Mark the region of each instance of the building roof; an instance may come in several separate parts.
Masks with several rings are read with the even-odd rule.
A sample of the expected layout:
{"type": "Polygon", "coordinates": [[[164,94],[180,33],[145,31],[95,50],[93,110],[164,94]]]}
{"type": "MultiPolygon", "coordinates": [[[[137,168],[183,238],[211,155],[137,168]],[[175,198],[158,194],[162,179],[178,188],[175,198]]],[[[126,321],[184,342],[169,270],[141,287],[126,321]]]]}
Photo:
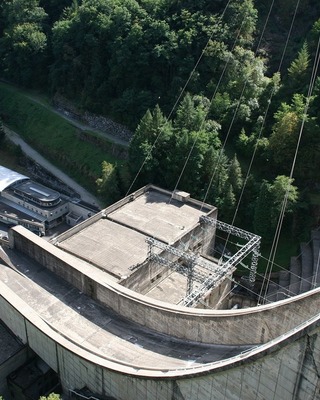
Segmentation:
{"type": "MultiPolygon", "coordinates": [[[[59,247],[73,254],[107,272],[116,279],[120,280],[134,273],[136,266],[142,263],[147,259],[148,251],[147,237],[152,237],[164,243],[169,244],[176,242],[199,223],[199,217],[217,208],[202,204],[180,192],[178,198],[173,198],[172,193],[150,185],[137,193],[133,198],[122,203],[117,203],[101,212],[100,217],[96,215],[90,219],[74,228],[66,236],[63,234],[55,240],[59,247]]],[[[161,250],[155,249],[156,254],[161,250]]]]}
{"type": "Polygon", "coordinates": [[[176,241],[199,222],[199,217],[207,213],[208,209],[202,209],[201,206],[191,200],[183,201],[172,198],[170,193],[158,190],[152,188],[130,202],[108,214],[108,218],[135,230],[142,232],[147,236],[151,236],[163,242],[170,244],[176,241]]]}
{"type": "Polygon", "coordinates": [[[60,193],[50,188],[36,182],[29,180],[28,180],[15,185],[15,189],[17,189],[23,194],[28,196],[28,198],[32,198],[40,201],[44,203],[48,203],[57,201],[60,197],[60,193]]]}
{"type": "Polygon", "coordinates": [[[16,182],[26,180],[30,178],[26,176],[2,166],[0,166],[0,192],[1,192],[16,182]]]}
{"type": "Polygon", "coordinates": [[[147,258],[148,244],[145,242],[146,236],[136,231],[106,219],[100,219],[64,241],[59,243],[59,247],[89,262],[112,275],[118,279],[122,278],[130,273],[130,267],[143,262],[147,258]]]}

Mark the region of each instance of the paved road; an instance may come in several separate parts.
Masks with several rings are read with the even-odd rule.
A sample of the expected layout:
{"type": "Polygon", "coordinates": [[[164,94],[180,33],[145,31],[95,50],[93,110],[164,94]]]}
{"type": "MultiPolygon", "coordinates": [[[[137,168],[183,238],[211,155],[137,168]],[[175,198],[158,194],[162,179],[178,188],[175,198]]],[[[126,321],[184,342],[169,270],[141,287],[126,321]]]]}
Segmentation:
{"type": "Polygon", "coordinates": [[[24,153],[29,157],[51,173],[66,184],[72,188],[80,195],[82,200],[92,205],[101,207],[102,206],[97,198],[90,193],[77,183],[71,178],[59,169],[52,164],[42,156],[24,141],[17,133],[6,127],[5,126],[6,137],[11,141],[17,145],[19,145],[24,153]]]}

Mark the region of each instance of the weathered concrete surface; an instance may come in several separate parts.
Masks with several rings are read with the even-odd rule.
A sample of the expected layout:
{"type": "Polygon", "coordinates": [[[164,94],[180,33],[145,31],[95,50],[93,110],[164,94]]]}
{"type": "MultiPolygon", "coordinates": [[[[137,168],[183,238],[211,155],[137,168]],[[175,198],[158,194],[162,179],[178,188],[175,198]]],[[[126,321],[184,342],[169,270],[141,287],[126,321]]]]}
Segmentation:
{"type": "MultiPolygon", "coordinates": [[[[187,357],[180,359],[178,342],[173,339],[171,359],[173,363],[186,363],[184,368],[177,367],[170,371],[161,365],[161,353],[157,335],[148,337],[153,346],[144,351],[149,354],[153,353],[154,364],[152,369],[132,367],[131,352],[123,352],[106,341],[105,348],[112,349],[129,362],[112,362],[98,354],[83,339],[91,333],[87,331],[89,319],[83,327],[81,320],[96,312],[91,310],[92,301],[88,300],[88,310],[78,309],[79,303],[72,298],[76,291],[61,293],[55,283],[50,281],[50,275],[41,267],[35,268],[26,279],[21,274],[17,282],[12,282],[18,273],[1,265],[0,294],[0,318],[51,367],[58,372],[65,392],[86,386],[96,393],[113,396],[120,400],[134,400],[138,399],[153,400],[209,400],[213,399],[226,400],[241,399],[245,400],[262,399],[317,399],[319,395],[319,339],[320,329],[307,324],[295,333],[263,346],[259,346],[235,357],[229,358],[229,354],[225,354],[226,358],[216,362],[188,366],[187,357]],[[35,280],[42,281],[44,288],[36,288],[35,280]],[[70,308],[69,319],[65,314],[66,305],[70,308]],[[79,315],[75,320],[71,319],[74,312],[79,315]],[[60,310],[58,304],[66,303],[60,310]],[[31,284],[33,293],[28,294],[31,284]],[[50,324],[43,316],[51,319],[50,324]],[[11,290],[10,284],[18,294],[11,290]],[[35,302],[38,294],[39,303],[35,302]],[[53,303],[52,296],[56,298],[53,303]],[[57,321],[53,320],[55,314],[57,321]]],[[[134,361],[144,363],[139,357],[139,347],[134,345],[127,336],[126,343],[136,350],[134,361]]],[[[111,323],[106,320],[101,323],[107,326],[111,323]]],[[[105,329],[101,325],[99,335],[105,329]]],[[[186,346],[187,342],[180,345],[186,346]]]]}
{"type": "Polygon", "coordinates": [[[293,399],[319,399],[320,334],[318,304],[319,294],[316,290],[299,297],[294,301],[282,301],[277,304],[252,309],[224,312],[198,310],[172,306],[135,294],[115,283],[103,272],[62,251],[20,227],[12,229],[9,243],[17,245],[14,251],[8,251],[7,261],[12,267],[0,266],[0,317],[13,332],[59,374],[65,392],[86,386],[96,393],[113,396],[120,400],[180,400],[293,399]],[[93,299],[102,299],[115,310],[125,313],[132,320],[140,320],[142,314],[144,323],[140,325],[127,321],[115,312],[96,303],[93,299]],[[223,346],[200,342],[225,337],[220,343],[238,340],[243,346],[223,346]],[[163,321],[169,336],[151,330],[149,326],[158,326],[158,332],[163,328],[159,319],[163,321]],[[249,340],[257,335],[264,344],[254,346],[249,340]],[[34,259],[28,259],[16,250],[20,247],[34,259]],[[192,342],[184,340],[187,335],[198,339],[192,342]],[[261,339],[262,328],[267,326],[268,330],[261,339]],[[189,326],[191,334],[185,331],[179,333],[178,328],[186,330],[189,326]],[[65,283],[58,276],[62,275],[71,284],[65,283]],[[89,294],[92,298],[80,293],[78,289],[89,294]],[[171,329],[170,324],[178,325],[171,329]],[[50,271],[57,273],[56,278],[50,271]]]}
{"type": "Polygon", "coordinates": [[[237,310],[217,311],[184,308],[157,301],[131,291],[112,281],[108,275],[94,267],[66,253],[21,227],[17,226],[10,231],[10,240],[15,249],[23,252],[91,297],[128,319],[161,333],[185,340],[189,340],[206,343],[230,345],[257,344],[265,343],[282,335],[305,321],[318,315],[320,306],[320,288],[304,294],[280,302],[254,308],[237,310]]]}
{"type": "Polygon", "coordinates": [[[251,346],[232,346],[206,345],[199,343],[182,341],[168,336],[159,334],[127,320],[116,314],[111,309],[106,309],[93,300],[89,298],[71,285],[66,283],[42,266],[22,257],[15,255],[10,257],[16,266],[17,271],[3,265],[0,269],[0,281],[5,284],[7,292],[12,291],[19,299],[30,307],[44,321],[54,330],[60,333],[71,342],[113,363],[125,364],[133,369],[158,370],[173,370],[204,365],[221,359],[228,358],[248,349],[251,346]]]}

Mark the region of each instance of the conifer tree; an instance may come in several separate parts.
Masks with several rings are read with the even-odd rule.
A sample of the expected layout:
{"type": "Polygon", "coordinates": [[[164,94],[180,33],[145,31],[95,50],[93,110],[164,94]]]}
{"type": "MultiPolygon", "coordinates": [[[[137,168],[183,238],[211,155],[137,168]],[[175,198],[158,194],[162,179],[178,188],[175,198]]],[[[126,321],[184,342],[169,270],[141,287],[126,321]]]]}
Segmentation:
{"type": "Polygon", "coordinates": [[[101,177],[97,179],[96,184],[97,184],[98,192],[101,196],[103,200],[110,204],[119,199],[120,195],[118,180],[118,176],[117,175],[115,166],[103,160],[102,165],[102,173],[101,177]]]}
{"type": "Polygon", "coordinates": [[[243,180],[241,168],[240,164],[237,158],[236,154],[235,154],[229,165],[228,171],[229,175],[229,181],[232,186],[233,189],[236,194],[240,193],[243,184],[243,180]]]}
{"type": "Polygon", "coordinates": [[[273,226],[271,220],[271,214],[270,205],[273,201],[273,198],[270,185],[267,181],[263,181],[260,187],[260,191],[257,199],[255,208],[254,213],[254,219],[253,224],[255,233],[261,236],[264,241],[268,242],[272,239],[273,233],[273,226]]]}
{"type": "Polygon", "coordinates": [[[306,85],[306,81],[307,71],[310,63],[310,59],[307,42],[304,43],[295,60],[293,60],[288,70],[288,75],[290,79],[289,86],[293,87],[296,92],[301,91],[304,86],[306,85]]]}

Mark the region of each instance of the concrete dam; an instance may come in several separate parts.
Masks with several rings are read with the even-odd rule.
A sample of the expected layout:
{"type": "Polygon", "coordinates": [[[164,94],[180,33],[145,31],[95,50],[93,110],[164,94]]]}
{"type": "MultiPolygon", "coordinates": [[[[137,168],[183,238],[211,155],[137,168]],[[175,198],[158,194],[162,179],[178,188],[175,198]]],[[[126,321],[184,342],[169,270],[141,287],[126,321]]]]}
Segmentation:
{"type": "MultiPolygon", "coordinates": [[[[121,255],[121,263],[109,255],[120,242],[110,244],[108,229],[128,229],[130,218],[135,219],[135,229],[124,238],[128,243],[140,241],[142,221],[146,230],[151,229],[146,221],[138,220],[139,208],[135,201],[146,195],[144,206],[164,206],[158,198],[156,203],[145,191],[113,208],[104,210],[49,242],[18,225],[9,231],[9,241],[1,253],[0,286],[0,318],[15,335],[58,373],[65,396],[85,387],[102,398],[112,397],[119,400],[154,399],[164,400],[255,399],[320,399],[319,367],[320,363],[319,320],[320,288],[316,287],[304,293],[278,301],[247,308],[233,309],[215,309],[211,306],[229,289],[231,270],[223,270],[224,276],[210,275],[212,286],[202,291],[202,285],[194,278],[192,284],[184,269],[177,268],[178,260],[182,265],[187,258],[179,246],[192,243],[193,249],[201,249],[203,257],[206,249],[212,245],[212,236],[207,237],[205,229],[197,223],[196,205],[192,204],[195,219],[188,228],[186,221],[176,229],[180,239],[167,240],[165,249],[161,248],[151,262],[145,263],[146,255],[150,257],[150,246],[142,244],[137,254],[129,247],[128,253],[121,255]],[[195,307],[185,307],[178,287],[174,294],[180,298],[168,303],[159,297],[160,292],[168,296],[178,281],[184,283],[191,293],[202,293],[195,307]],[[163,262],[166,252],[169,262],[163,262]],[[127,261],[127,271],[121,270],[127,261]],[[132,213],[128,207],[134,207],[132,213]]],[[[213,261],[207,256],[204,261],[192,258],[193,265],[197,263],[197,276],[201,275],[201,268],[213,261]]],[[[158,239],[164,231],[159,217],[164,218],[164,212],[155,212],[158,239]]],[[[205,211],[212,216],[216,210],[209,208],[205,211]]]]}

